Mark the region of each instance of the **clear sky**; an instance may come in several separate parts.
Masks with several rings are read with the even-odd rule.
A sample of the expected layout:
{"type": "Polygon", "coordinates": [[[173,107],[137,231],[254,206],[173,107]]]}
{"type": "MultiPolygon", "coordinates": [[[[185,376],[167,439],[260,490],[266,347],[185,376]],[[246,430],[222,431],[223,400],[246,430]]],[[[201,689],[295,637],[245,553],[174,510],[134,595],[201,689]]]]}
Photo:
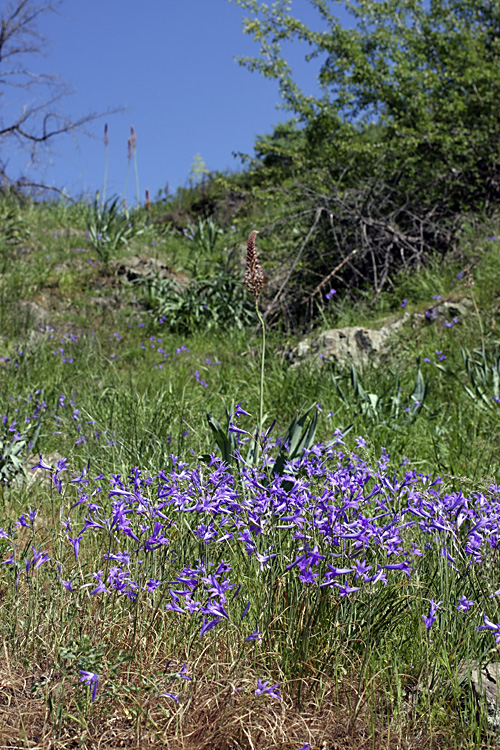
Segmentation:
{"type": "MultiPolygon", "coordinates": [[[[241,30],[245,11],[224,0],[64,0],[57,15],[51,14],[40,19],[39,29],[47,39],[46,55],[30,58],[29,65],[34,72],[56,74],[65,80],[75,93],[63,102],[63,108],[73,116],[124,106],[124,111],[105,118],[109,125],[109,173],[107,194],[123,195],[127,163],[127,140],[133,124],[137,137],[137,154],[141,201],[148,187],[152,198],[168,183],[171,192],[186,184],[195,155],[200,154],[210,170],[235,170],[241,165],[232,152],[252,153],[255,136],[267,132],[290,115],[276,109],[279,99],[277,84],[248,71],[236,62],[236,56],[257,54],[257,45],[241,30]]],[[[51,161],[42,173],[30,175],[64,189],[74,196],[84,193],[92,195],[102,186],[104,170],[103,119],[90,126],[94,138],[80,136],[76,145],[71,137],[63,136],[53,143],[51,161]]],[[[295,77],[308,93],[316,92],[317,67],[304,62],[305,49],[289,44],[286,54],[295,71],[295,77]]],[[[318,26],[318,14],[307,0],[292,0],[292,13],[308,24],[318,26]]],[[[7,172],[11,178],[25,170],[27,155],[10,151],[7,172]]],[[[133,204],[136,191],[134,174],[131,169],[126,199],[133,204]]]]}

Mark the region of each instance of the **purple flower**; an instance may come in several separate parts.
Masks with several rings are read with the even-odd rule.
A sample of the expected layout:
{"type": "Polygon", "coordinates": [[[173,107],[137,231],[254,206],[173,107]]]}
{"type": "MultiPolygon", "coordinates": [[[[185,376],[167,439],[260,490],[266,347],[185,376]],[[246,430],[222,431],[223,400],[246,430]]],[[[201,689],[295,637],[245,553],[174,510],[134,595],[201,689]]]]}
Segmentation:
{"type": "Polygon", "coordinates": [[[269,554],[271,548],[267,550],[262,554],[255,552],[255,556],[260,564],[260,569],[262,572],[265,568],[269,567],[268,564],[270,560],[276,557],[276,553],[269,554]]]}
{"type": "Polygon", "coordinates": [[[430,599],[430,611],[428,616],[422,615],[423,620],[427,631],[429,631],[436,619],[436,613],[437,609],[443,602],[441,601],[437,603],[432,599],[430,599]]]}
{"type": "Polygon", "coordinates": [[[405,308],[407,304],[408,300],[406,298],[402,300],[401,305],[402,308],[405,308]]]}
{"type": "Polygon", "coordinates": [[[334,295],[336,294],[336,290],[334,289],[330,289],[330,291],[325,294],[325,298],[327,301],[331,300],[334,295]]]}
{"type": "Polygon", "coordinates": [[[40,454],[40,458],[39,463],[33,466],[32,469],[33,471],[39,468],[46,470],[51,470],[52,467],[44,462],[42,454],[40,454]]]}
{"type": "Polygon", "coordinates": [[[214,627],[220,622],[221,618],[222,617],[217,617],[217,618],[211,621],[207,622],[207,619],[204,619],[200,633],[200,638],[204,636],[206,632],[207,632],[214,627]]]}
{"type": "Polygon", "coordinates": [[[472,600],[467,600],[466,596],[461,596],[458,601],[459,602],[456,608],[457,610],[462,611],[468,611],[473,605],[474,607],[474,601],[472,600]]]}
{"type": "Polygon", "coordinates": [[[270,685],[270,681],[263,681],[259,678],[257,681],[257,688],[255,691],[255,695],[258,696],[265,694],[269,696],[274,698],[281,699],[278,688],[280,687],[280,684],[270,685]]]}
{"type": "Polygon", "coordinates": [[[37,552],[35,547],[33,545],[32,549],[34,557],[32,561],[25,558],[26,564],[26,569],[28,573],[30,568],[36,569],[49,560],[50,560],[48,553],[39,551],[37,552]]]}
{"type": "Polygon", "coordinates": [[[30,527],[26,520],[25,514],[23,513],[18,519],[18,520],[14,526],[19,527],[30,528],[30,527]]]}
{"type": "Polygon", "coordinates": [[[241,429],[236,425],[232,422],[229,422],[228,432],[236,434],[240,434],[244,435],[248,434],[247,431],[241,429]]]}
{"type": "Polygon", "coordinates": [[[181,668],[177,674],[177,678],[178,677],[185,680],[190,681],[193,679],[192,677],[187,675],[187,669],[186,664],[182,664],[181,668]]]}
{"type": "Polygon", "coordinates": [[[176,702],[177,704],[179,703],[179,699],[177,695],[174,694],[169,692],[166,692],[162,694],[164,696],[170,698],[176,702]]]}
{"type": "Polygon", "coordinates": [[[78,680],[81,682],[87,682],[90,688],[92,686],[92,702],[94,702],[98,685],[99,678],[98,674],[91,672],[83,670],[78,670],[83,676],[78,680]]]}
{"type": "Polygon", "coordinates": [[[208,387],[208,386],[207,382],[202,379],[198,370],[196,370],[195,373],[195,380],[199,383],[204,387],[208,387]]]}
{"type": "Polygon", "coordinates": [[[495,641],[500,644],[500,625],[491,622],[483,612],[483,620],[485,624],[476,628],[478,630],[491,630],[495,637],[495,641]]]}
{"type": "Polygon", "coordinates": [[[334,583],[333,586],[337,587],[341,596],[346,596],[351,593],[358,591],[360,587],[350,586],[347,584],[342,585],[339,583],[334,583]]]}
{"type": "Polygon", "coordinates": [[[151,592],[155,590],[160,584],[160,580],[156,579],[150,578],[146,585],[143,588],[143,590],[146,590],[151,592]]]}
{"type": "Polygon", "coordinates": [[[383,567],[388,570],[398,570],[403,572],[411,578],[411,566],[405,561],[397,564],[392,564],[384,565],[383,567]]]}
{"type": "Polygon", "coordinates": [[[246,416],[250,416],[250,414],[242,408],[241,404],[245,402],[240,402],[235,406],[234,413],[234,417],[238,417],[242,415],[246,416]]]}
{"type": "Polygon", "coordinates": [[[79,536],[73,539],[69,536],[67,537],[69,542],[73,545],[74,551],[75,559],[78,559],[79,549],[80,543],[83,535],[79,535],[79,536]]]}
{"type": "Polygon", "coordinates": [[[256,640],[260,640],[262,636],[261,631],[255,630],[251,635],[245,638],[245,641],[248,642],[256,640]]]}
{"type": "Polygon", "coordinates": [[[98,585],[91,591],[91,595],[93,595],[104,592],[109,593],[105,585],[102,581],[99,581],[98,585]]]}

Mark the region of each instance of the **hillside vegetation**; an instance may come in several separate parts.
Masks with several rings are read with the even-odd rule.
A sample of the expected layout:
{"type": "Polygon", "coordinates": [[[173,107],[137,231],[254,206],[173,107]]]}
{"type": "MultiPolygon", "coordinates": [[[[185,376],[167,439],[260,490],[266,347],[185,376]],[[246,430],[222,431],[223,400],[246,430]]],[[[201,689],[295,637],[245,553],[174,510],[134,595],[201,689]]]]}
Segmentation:
{"type": "Polygon", "coordinates": [[[350,7],[357,25],[345,30],[322,0],[315,3],[326,28],[315,32],[290,15],[288,4],[240,0],[250,13],[245,29],[261,44],[261,55],[245,64],[278,81],[292,119],[257,139],[254,156],[236,174],[210,174],[184,188],[128,210],[117,197],[52,203],[5,188],[0,192],[0,632],[2,643],[0,733],[3,748],[181,748],[197,750],[356,748],[489,748],[498,745],[498,710],[479,698],[471,683],[478,672],[490,688],[500,640],[500,504],[498,427],[500,420],[500,339],[498,333],[500,251],[498,122],[499,4],[467,1],[359,0],[350,7]],[[393,327],[389,346],[361,363],[303,346],[326,330],[352,327],[378,329],[393,327]],[[279,42],[305,40],[320,68],[323,97],[307,97],[296,87],[279,42]]]}
{"type": "MultiPolygon", "coordinates": [[[[95,206],[37,203],[6,194],[2,199],[1,351],[2,407],[2,639],[7,657],[1,674],[10,696],[1,719],[1,737],[49,747],[147,746],[198,747],[314,747],[336,742],[338,747],[397,747],[405,736],[408,747],[480,747],[488,740],[488,723],[471,698],[459,691],[456,675],[465,660],[491,661],[498,621],[496,560],[499,391],[496,281],[500,259],[495,220],[467,219],[453,255],[427,259],[418,272],[395,275],[390,292],[329,295],[315,328],[354,325],[373,327],[406,316],[387,354],[362,368],[315,357],[298,362],[290,354],[300,334],[286,336],[280,323],[268,330],[264,376],[262,437],[253,442],[259,424],[261,339],[254,303],[242,285],[247,231],[255,215],[224,225],[199,217],[183,231],[167,221],[165,203],[129,214],[130,240],[104,254],[87,229],[95,206]],[[464,317],[450,321],[434,314],[442,300],[469,301],[464,317]],[[303,429],[286,433],[301,409],[303,429]]],[[[264,269],[274,239],[270,230],[256,246],[264,269]]],[[[177,201],[198,198],[208,185],[177,201]]]]}

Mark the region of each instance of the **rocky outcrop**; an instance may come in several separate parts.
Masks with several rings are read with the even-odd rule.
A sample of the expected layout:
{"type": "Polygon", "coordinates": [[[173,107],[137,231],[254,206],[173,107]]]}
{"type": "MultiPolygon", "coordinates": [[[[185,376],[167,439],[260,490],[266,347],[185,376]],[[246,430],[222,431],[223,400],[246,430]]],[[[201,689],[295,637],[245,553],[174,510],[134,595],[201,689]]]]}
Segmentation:
{"type": "Polygon", "coordinates": [[[410,314],[405,314],[400,318],[377,329],[362,327],[347,327],[326,330],[316,337],[303,339],[292,352],[292,359],[297,362],[304,359],[313,357],[319,360],[334,360],[344,363],[352,363],[356,367],[362,367],[385,352],[395,335],[410,318],[410,314]]]}
{"type": "Polygon", "coordinates": [[[469,693],[477,703],[479,711],[480,704],[484,701],[487,712],[488,724],[489,731],[500,740],[500,662],[494,662],[482,667],[471,663],[465,663],[461,664],[458,675],[458,684],[464,693],[469,693]]]}
{"type": "Polygon", "coordinates": [[[294,363],[314,359],[318,361],[331,360],[344,364],[352,364],[357,368],[361,368],[369,363],[376,364],[382,355],[388,351],[396,336],[407,323],[415,330],[424,325],[439,325],[451,327],[459,323],[470,313],[473,303],[466,297],[454,300],[437,298],[433,305],[419,312],[410,313],[405,312],[398,318],[386,321],[378,329],[363,327],[347,327],[325,330],[314,336],[303,339],[290,353],[290,358],[294,363]]]}
{"type": "Polygon", "coordinates": [[[473,306],[472,301],[464,297],[456,300],[450,299],[443,300],[438,298],[435,303],[422,312],[417,312],[413,314],[413,327],[416,328],[424,323],[430,324],[434,322],[438,325],[444,325],[459,322],[468,314],[473,306]]]}
{"type": "Polygon", "coordinates": [[[188,279],[186,274],[174,271],[170,266],[155,258],[147,257],[135,256],[119,259],[111,262],[110,265],[116,272],[118,276],[130,282],[150,281],[156,278],[165,279],[170,279],[177,282],[181,287],[187,285],[188,279]]]}

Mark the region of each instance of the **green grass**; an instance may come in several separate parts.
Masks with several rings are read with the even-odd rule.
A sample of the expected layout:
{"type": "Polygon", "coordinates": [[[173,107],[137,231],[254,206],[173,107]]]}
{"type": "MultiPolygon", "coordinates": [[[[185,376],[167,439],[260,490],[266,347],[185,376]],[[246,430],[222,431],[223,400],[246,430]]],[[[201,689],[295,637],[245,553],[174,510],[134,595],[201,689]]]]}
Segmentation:
{"type": "MultiPolygon", "coordinates": [[[[59,583],[56,566],[39,568],[43,575],[22,577],[18,586],[8,565],[0,568],[0,628],[5,658],[1,679],[9,680],[19,715],[13,720],[0,713],[0,736],[21,738],[27,748],[34,737],[50,736],[54,747],[113,745],[113,736],[142,746],[203,747],[252,747],[283,747],[320,746],[338,731],[343,747],[360,747],[362,731],[373,737],[373,747],[393,747],[406,734],[409,747],[486,747],[484,714],[477,717],[475,705],[463,706],[453,681],[459,659],[471,653],[486,659],[491,643],[458,620],[452,604],[460,593],[472,591],[488,607],[486,570],[466,580],[450,571],[437,552],[429,556],[418,580],[389,586],[375,602],[367,596],[338,603],[287,578],[284,569],[264,579],[248,556],[231,547],[234,574],[254,602],[250,614],[264,635],[259,646],[247,648],[235,620],[219,635],[199,641],[199,628],[164,611],[165,593],[156,605],[144,595],[128,606],[116,597],[100,598],[82,594],[70,600],[59,583]],[[439,626],[448,638],[425,638],[421,615],[430,598],[445,599],[439,626]],[[183,684],[181,708],[158,697],[167,687],[184,662],[197,680],[183,684]],[[283,711],[264,696],[253,696],[257,677],[283,683],[283,711]],[[95,704],[78,678],[80,669],[105,674],[95,704]],[[30,683],[31,714],[23,684],[30,683]]],[[[260,418],[260,331],[214,328],[182,336],[149,314],[141,288],[123,284],[112,265],[99,264],[85,236],[86,205],[19,203],[6,197],[14,212],[9,231],[0,235],[1,272],[0,281],[0,415],[5,415],[4,435],[40,428],[30,456],[67,457],[72,477],[89,465],[89,476],[129,475],[135,465],[147,475],[172,468],[172,453],[194,468],[202,455],[218,452],[205,413],[223,421],[226,407],[241,402],[250,415],[239,422],[252,435],[260,418]]],[[[271,438],[282,436],[300,408],[318,407],[317,441],[328,442],[338,429],[344,434],[346,455],[355,452],[373,466],[385,448],[397,475],[405,459],[421,474],[442,475],[449,490],[484,491],[498,478],[500,456],[496,440],[500,414],[494,375],[500,353],[497,320],[500,243],[492,240],[497,224],[473,225],[471,221],[455,254],[443,261],[431,260],[420,271],[393,280],[393,287],[375,303],[360,290],[358,300],[334,298],[325,311],[321,326],[374,325],[409,314],[386,356],[358,372],[334,362],[293,362],[288,353],[296,342],[278,330],[268,331],[264,389],[264,430],[276,419],[271,438]],[[413,315],[431,309],[437,297],[471,300],[466,317],[449,328],[434,321],[413,324],[413,315]],[[426,387],[422,403],[415,403],[418,381],[426,387]],[[362,451],[356,444],[358,436],[367,442],[362,451]]],[[[30,507],[40,508],[36,525],[18,530],[18,558],[21,563],[34,545],[86,582],[106,549],[106,538],[96,533],[76,562],[59,523],[67,514],[77,516],[78,486],[67,484],[62,496],[45,480],[2,487],[1,526],[7,530],[30,507]]],[[[152,223],[119,254],[156,257],[182,272],[192,255],[193,243],[179,232],[152,223]]],[[[151,558],[148,576],[166,578],[209,552],[183,520],[172,534],[177,557],[151,558]]],[[[295,554],[285,535],[276,531],[272,541],[283,556],[295,554]]],[[[228,250],[247,238],[228,239],[228,250]]]]}

